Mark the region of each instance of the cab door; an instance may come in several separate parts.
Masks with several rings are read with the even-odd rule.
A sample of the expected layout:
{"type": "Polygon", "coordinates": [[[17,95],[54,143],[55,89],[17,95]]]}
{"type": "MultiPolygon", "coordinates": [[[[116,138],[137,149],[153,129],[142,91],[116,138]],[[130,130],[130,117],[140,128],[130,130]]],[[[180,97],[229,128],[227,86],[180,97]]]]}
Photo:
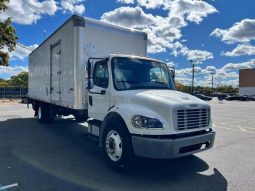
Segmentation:
{"type": "Polygon", "coordinates": [[[94,84],[93,88],[89,90],[89,104],[88,111],[89,117],[100,120],[103,120],[108,111],[109,107],[110,90],[109,85],[109,74],[108,65],[107,61],[103,60],[99,61],[98,61],[93,64],[93,69],[92,76],[94,84]]]}

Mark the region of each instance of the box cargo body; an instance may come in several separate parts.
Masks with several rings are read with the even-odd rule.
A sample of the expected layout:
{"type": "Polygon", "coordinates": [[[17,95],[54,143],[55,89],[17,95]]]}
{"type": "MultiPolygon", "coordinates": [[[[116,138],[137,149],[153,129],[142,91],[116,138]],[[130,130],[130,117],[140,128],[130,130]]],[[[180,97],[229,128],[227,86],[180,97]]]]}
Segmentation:
{"type": "Polygon", "coordinates": [[[80,110],[87,109],[85,84],[86,74],[85,69],[87,61],[91,57],[105,57],[109,54],[115,53],[120,54],[124,54],[146,56],[147,38],[146,33],[132,30],[125,28],[100,22],[95,20],[74,15],[68,20],[55,32],[50,36],[36,49],[29,55],[29,87],[28,94],[29,98],[39,100],[68,108],[80,110]]]}

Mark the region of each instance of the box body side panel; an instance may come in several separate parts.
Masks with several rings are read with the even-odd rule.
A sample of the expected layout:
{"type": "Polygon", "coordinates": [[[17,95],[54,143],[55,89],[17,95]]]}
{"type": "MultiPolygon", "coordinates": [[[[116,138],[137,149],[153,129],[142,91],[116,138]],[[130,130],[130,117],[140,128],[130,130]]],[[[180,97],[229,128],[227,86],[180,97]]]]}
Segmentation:
{"type": "Polygon", "coordinates": [[[74,37],[74,27],[72,19],[63,26],[49,38],[38,48],[34,52],[29,55],[29,88],[28,93],[29,97],[53,103],[59,105],[71,108],[74,108],[74,63],[75,65],[73,52],[75,44],[74,37]]]}

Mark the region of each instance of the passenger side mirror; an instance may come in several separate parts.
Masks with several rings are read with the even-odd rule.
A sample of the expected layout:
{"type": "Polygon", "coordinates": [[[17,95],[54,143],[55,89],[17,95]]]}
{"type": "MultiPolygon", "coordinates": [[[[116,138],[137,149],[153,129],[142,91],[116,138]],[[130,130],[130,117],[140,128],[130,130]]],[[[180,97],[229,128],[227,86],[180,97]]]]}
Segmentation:
{"type": "Polygon", "coordinates": [[[170,74],[173,80],[174,83],[175,80],[175,68],[173,67],[168,67],[169,71],[170,74]]]}

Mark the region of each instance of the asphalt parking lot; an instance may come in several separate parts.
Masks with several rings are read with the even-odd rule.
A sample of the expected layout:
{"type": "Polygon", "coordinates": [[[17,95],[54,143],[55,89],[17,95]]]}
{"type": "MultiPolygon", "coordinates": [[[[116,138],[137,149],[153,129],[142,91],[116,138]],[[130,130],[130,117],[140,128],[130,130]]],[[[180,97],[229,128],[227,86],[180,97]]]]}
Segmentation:
{"type": "Polygon", "coordinates": [[[102,159],[100,151],[97,147],[90,143],[85,141],[82,135],[86,130],[83,125],[78,123],[71,118],[63,119],[58,119],[52,124],[43,125],[38,123],[37,119],[33,117],[33,112],[31,108],[29,109],[23,104],[0,104],[0,191],[2,186],[10,186],[6,191],[25,191],[29,190],[38,191],[59,190],[63,191],[98,190],[172,190],[218,190],[238,190],[253,191],[255,186],[255,102],[225,102],[221,105],[214,99],[211,103],[212,109],[213,125],[217,132],[215,144],[213,149],[191,156],[183,158],[171,160],[149,160],[141,159],[137,162],[134,170],[124,174],[117,173],[108,168],[102,159]]]}

